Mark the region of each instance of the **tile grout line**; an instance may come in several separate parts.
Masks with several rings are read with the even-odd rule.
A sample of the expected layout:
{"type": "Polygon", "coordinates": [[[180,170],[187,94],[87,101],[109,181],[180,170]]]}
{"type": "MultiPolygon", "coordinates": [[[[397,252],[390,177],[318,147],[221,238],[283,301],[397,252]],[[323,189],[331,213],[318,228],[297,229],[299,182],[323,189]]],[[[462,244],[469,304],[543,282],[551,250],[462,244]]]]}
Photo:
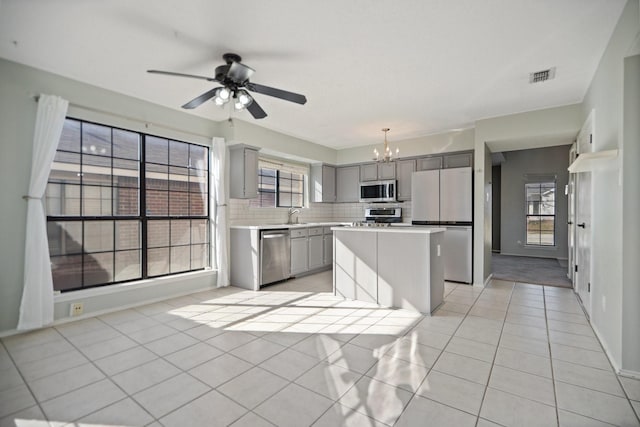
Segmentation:
{"type": "Polygon", "coordinates": [[[549,355],[551,371],[551,376],[552,384],[553,388],[556,418],[556,424],[560,425],[559,411],[557,395],[557,391],[553,359],[553,356],[551,344],[551,337],[549,333],[549,328],[547,316],[547,311],[546,290],[543,285],[543,300],[545,316],[545,322],[547,335],[549,355]]]}
{"type": "MultiPolygon", "coordinates": [[[[44,411],[39,400],[35,396],[30,386],[24,377],[23,373],[20,370],[13,357],[10,353],[4,342],[4,340],[0,340],[0,344],[13,364],[14,367],[20,376],[23,382],[23,385],[26,387],[34,401],[36,405],[47,420],[48,420],[48,417],[44,411]]],[[[28,407],[20,409],[14,412],[3,415],[2,418],[16,414],[19,412],[33,407],[35,405],[29,405],[28,407]]]]}
{"type": "MultiPolygon", "coordinates": [[[[476,420],[476,427],[479,422],[482,409],[489,385],[495,364],[495,360],[497,356],[497,353],[500,347],[500,342],[502,338],[505,323],[507,323],[506,318],[508,314],[509,308],[515,287],[516,282],[512,282],[511,292],[509,293],[509,297],[507,305],[507,309],[504,320],[503,320],[499,338],[498,337],[498,342],[496,345],[496,349],[494,353],[490,368],[489,373],[480,404],[480,408],[478,412],[478,416],[476,420]]],[[[487,288],[483,288],[483,291],[487,288]]],[[[493,422],[492,420],[489,421],[493,422]]]]}

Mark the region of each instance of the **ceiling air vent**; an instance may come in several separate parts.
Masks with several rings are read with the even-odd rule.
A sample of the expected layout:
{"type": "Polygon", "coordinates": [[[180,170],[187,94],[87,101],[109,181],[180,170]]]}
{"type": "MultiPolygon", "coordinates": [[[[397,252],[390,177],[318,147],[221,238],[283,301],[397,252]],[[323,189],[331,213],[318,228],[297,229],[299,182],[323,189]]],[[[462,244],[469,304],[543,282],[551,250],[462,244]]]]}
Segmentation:
{"type": "Polygon", "coordinates": [[[529,83],[537,83],[546,81],[554,78],[555,76],[555,67],[548,69],[530,73],[529,83]]]}

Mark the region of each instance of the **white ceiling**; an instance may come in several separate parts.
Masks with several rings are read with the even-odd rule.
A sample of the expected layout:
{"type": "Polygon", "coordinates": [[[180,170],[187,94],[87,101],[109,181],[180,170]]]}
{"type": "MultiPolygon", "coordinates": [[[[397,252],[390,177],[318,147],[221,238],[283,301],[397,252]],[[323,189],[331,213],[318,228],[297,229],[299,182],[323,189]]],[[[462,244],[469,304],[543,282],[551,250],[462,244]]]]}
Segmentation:
{"type": "MultiPolygon", "coordinates": [[[[307,95],[308,103],[303,106],[257,94],[255,98],[269,115],[255,124],[334,148],[341,148],[379,143],[382,139],[381,127],[391,127],[390,142],[470,126],[478,119],[581,102],[626,0],[376,0],[270,1],[248,0],[221,1],[207,0],[0,0],[0,56],[77,80],[177,109],[180,105],[213,87],[211,82],[148,74],[147,68],[210,76],[226,51],[241,54],[244,63],[257,70],[251,81],[307,95]],[[528,84],[528,73],[556,66],[556,79],[537,85],[528,84]]],[[[208,103],[189,113],[217,120],[227,119],[229,112],[208,103]]],[[[234,116],[241,120],[254,121],[246,110],[234,116]]]]}

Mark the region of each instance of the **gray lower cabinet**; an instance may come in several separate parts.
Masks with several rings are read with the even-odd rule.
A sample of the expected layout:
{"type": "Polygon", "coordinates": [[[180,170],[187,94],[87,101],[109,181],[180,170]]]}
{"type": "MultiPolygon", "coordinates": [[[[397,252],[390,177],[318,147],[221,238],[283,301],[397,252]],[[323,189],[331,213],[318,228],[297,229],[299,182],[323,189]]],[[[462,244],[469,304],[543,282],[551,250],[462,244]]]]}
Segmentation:
{"type": "Polygon", "coordinates": [[[406,201],[411,200],[411,177],[412,173],[416,170],[416,162],[413,158],[409,160],[398,160],[396,165],[397,181],[397,197],[398,201],[406,201]]]}
{"type": "Polygon", "coordinates": [[[302,273],[308,271],[308,244],[307,229],[297,229],[295,230],[291,230],[290,251],[291,249],[291,275],[302,273]]]}
{"type": "Polygon", "coordinates": [[[332,264],[333,260],[333,234],[330,230],[329,234],[324,234],[323,237],[324,242],[323,249],[323,266],[328,266],[332,264]]]}
{"type": "Polygon", "coordinates": [[[356,165],[357,166],[337,167],[336,170],[336,202],[359,202],[360,167],[356,165]]]}
{"type": "Polygon", "coordinates": [[[324,238],[322,234],[318,235],[310,236],[308,240],[308,266],[309,270],[313,270],[322,267],[324,263],[323,255],[323,250],[324,238]]]}

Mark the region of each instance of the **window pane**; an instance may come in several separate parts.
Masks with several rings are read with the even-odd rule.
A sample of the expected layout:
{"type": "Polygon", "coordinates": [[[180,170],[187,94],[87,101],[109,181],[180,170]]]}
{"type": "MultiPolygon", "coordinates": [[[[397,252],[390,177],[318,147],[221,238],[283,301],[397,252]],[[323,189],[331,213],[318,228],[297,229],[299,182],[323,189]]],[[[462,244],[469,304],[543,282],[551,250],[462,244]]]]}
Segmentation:
{"type": "Polygon", "coordinates": [[[288,179],[279,178],[278,183],[278,190],[282,192],[291,192],[292,190],[292,180],[288,179]]]}
{"type": "Polygon", "coordinates": [[[553,246],[555,243],[554,235],[555,229],[555,221],[554,217],[541,217],[540,232],[540,245],[549,245],[553,246]]]}
{"type": "Polygon", "coordinates": [[[141,247],[140,242],[140,222],[137,220],[131,220],[127,221],[115,221],[115,250],[132,249],[138,249],[141,247]]]}
{"type": "Polygon", "coordinates": [[[169,146],[169,164],[177,166],[189,167],[189,144],[181,142],[174,141],[170,141],[169,146]]]}
{"type": "Polygon", "coordinates": [[[186,245],[190,243],[190,220],[172,220],[171,223],[171,239],[170,241],[172,246],[179,245],[186,245]]]}
{"type": "Polygon", "coordinates": [[[46,205],[46,211],[47,215],[58,216],[80,216],[80,185],[71,185],[48,183],[46,191],[46,197],[45,201],[46,205]]]}
{"type": "Polygon", "coordinates": [[[166,216],[168,213],[168,193],[165,191],[161,191],[147,190],[146,195],[146,214],[150,216],[166,216]]]}
{"type": "Polygon", "coordinates": [[[61,152],[57,151],[54,159],[49,178],[49,182],[70,183],[80,184],[81,177],[80,154],[61,152]]]}
{"type": "Polygon", "coordinates": [[[208,220],[191,220],[191,243],[195,244],[206,243],[208,242],[208,220]]]}
{"type": "Polygon", "coordinates": [[[120,251],[115,253],[115,281],[123,281],[141,278],[141,252],[138,250],[134,250],[130,251],[120,251]]]}
{"type": "Polygon", "coordinates": [[[191,192],[205,194],[208,190],[208,183],[207,176],[205,171],[193,169],[189,169],[189,191],[191,192]]]}
{"type": "Polygon", "coordinates": [[[172,247],[170,254],[171,258],[170,265],[170,272],[172,273],[186,271],[190,269],[190,246],[180,246],[176,247],[172,247]]]}
{"type": "Polygon", "coordinates": [[[113,185],[123,187],[139,187],[139,178],[140,174],[139,169],[139,161],[117,159],[113,158],[113,185]]]}
{"type": "Polygon", "coordinates": [[[155,276],[167,274],[169,273],[169,248],[157,248],[155,249],[148,249],[148,255],[147,270],[149,276],[155,276]]]}
{"type": "Polygon", "coordinates": [[[168,168],[167,166],[148,164],[146,167],[146,188],[153,190],[166,190],[169,188],[168,185],[169,176],[168,175],[168,168]]]}
{"type": "Polygon", "coordinates": [[[169,192],[169,216],[189,216],[189,193],[181,192],[169,192]]]}
{"type": "Polygon", "coordinates": [[[82,159],[83,163],[82,168],[82,185],[94,185],[111,186],[112,182],[111,159],[106,157],[92,156],[85,155],[82,159]]]}
{"type": "Polygon", "coordinates": [[[294,207],[302,207],[303,205],[303,195],[301,194],[292,194],[291,197],[291,206],[294,207]]]}
{"type": "Polygon", "coordinates": [[[84,251],[88,253],[108,251],[113,251],[114,247],[114,225],[113,221],[84,221],[84,251]]]}
{"type": "Polygon", "coordinates": [[[539,216],[527,216],[527,236],[526,243],[529,244],[540,245],[540,226],[541,222],[539,216]]]}
{"type": "Polygon", "coordinates": [[[190,147],[190,158],[189,167],[194,168],[201,170],[205,170],[208,169],[207,148],[199,145],[192,144],[188,147],[190,147]]]}
{"type": "Polygon", "coordinates": [[[154,220],[152,221],[148,221],[147,239],[147,243],[148,247],[158,247],[169,246],[169,220],[154,220]]]}
{"type": "Polygon", "coordinates": [[[72,256],[55,256],[51,257],[52,271],[54,290],[64,291],[65,290],[77,288],[82,286],[82,255],[76,255],[72,256]]]}
{"type": "Polygon", "coordinates": [[[116,157],[134,160],[139,160],[140,146],[140,136],[137,132],[132,132],[119,129],[113,129],[113,155],[116,157]]]}
{"type": "Polygon", "coordinates": [[[163,164],[168,164],[168,140],[160,138],[149,136],[145,136],[145,158],[146,162],[158,163],[163,164]]]}
{"type": "Polygon", "coordinates": [[[111,187],[106,187],[82,186],[82,214],[86,216],[110,216],[112,212],[111,187]]]}
{"type": "Polygon", "coordinates": [[[83,258],[84,286],[89,286],[94,285],[105,284],[113,281],[114,257],[114,252],[103,253],[85,254],[83,258]]]}
{"type": "Polygon", "coordinates": [[[291,193],[282,193],[282,192],[278,194],[278,206],[283,207],[290,207],[292,199],[291,198],[291,193]]]}
{"type": "Polygon", "coordinates": [[[208,257],[208,244],[200,244],[196,245],[191,245],[191,269],[199,269],[204,268],[209,266],[208,257]]]}
{"type": "Polygon", "coordinates": [[[170,166],[169,171],[169,189],[176,191],[189,191],[188,184],[188,169],[186,168],[170,166]]]}
{"type": "Polygon", "coordinates": [[[206,212],[207,205],[206,201],[203,197],[193,193],[190,193],[190,216],[207,216],[207,210],[206,212]]]}
{"type": "Polygon", "coordinates": [[[59,144],[58,145],[58,150],[70,151],[78,153],[80,152],[80,122],[75,120],[67,119],[66,118],[63,128],[59,144]]]}
{"type": "Polygon", "coordinates": [[[47,234],[48,238],[50,255],[54,256],[74,254],[80,254],[83,252],[82,247],[82,222],[78,221],[72,221],[70,222],[48,222],[47,227],[47,234]]]}
{"type": "Polygon", "coordinates": [[[139,213],[138,199],[139,201],[139,189],[135,188],[118,188],[113,188],[114,199],[113,216],[137,216],[139,213]]]}
{"type": "Polygon", "coordinates": [[[84,122],[82,125],[82,152],[86,154],[101,156],[106,156],[110,157],[112,155],[111,142],[111,127],[103,126],[84,122]]]}

